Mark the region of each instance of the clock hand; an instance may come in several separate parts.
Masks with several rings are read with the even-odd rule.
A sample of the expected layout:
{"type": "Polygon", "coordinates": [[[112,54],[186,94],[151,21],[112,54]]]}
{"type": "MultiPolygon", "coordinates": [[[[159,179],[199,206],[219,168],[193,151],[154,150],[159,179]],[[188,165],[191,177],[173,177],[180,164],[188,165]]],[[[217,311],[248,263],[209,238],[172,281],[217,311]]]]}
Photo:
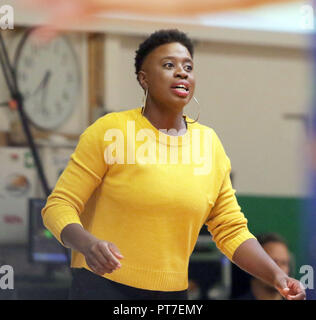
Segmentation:
{"type": "Polygon", "coordinates": [[[43,83],[43,89],[41,99],[42,108],[46,115],[48,114],[48,109],[46,107],[46,99],[48,88],[48,82],[50,78],[51,73],[52,72],[48,71],[50,73],[46,73],[43,83]]]}
{"type": "Polygon", "coordinates": [[[51,72],[49,69],[45,74],[43,78],[36,89],[33,93],[32,95],[36,95],[38,92],[39,91],[46,86],[48,81],[51,76],[51,72]]]}
{"type": "Polygon", "coordinates": [[[52,72],[49,70],[48,70],[45,75],[44,79],[43,80],[43,85],[45,88],[51,76],[52,72]]]}

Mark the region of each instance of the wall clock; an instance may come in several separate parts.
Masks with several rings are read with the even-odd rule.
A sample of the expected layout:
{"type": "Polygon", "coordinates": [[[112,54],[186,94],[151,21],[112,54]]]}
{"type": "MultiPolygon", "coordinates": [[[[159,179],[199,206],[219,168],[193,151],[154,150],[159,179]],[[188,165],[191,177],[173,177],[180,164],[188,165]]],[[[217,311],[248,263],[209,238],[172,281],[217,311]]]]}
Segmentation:
{"type": "Polygon", "coordinates": [[[23,96],[25,113],[32,124],[40,129],[49,130],[53,130],[64,124],[74,111],[81,93],[81,72],[78,58],[71,42],[66,35],[60,35],[49,42],[45,44],[40,44],[35,37],[34,29],[30,29],[24,35],[18,46],[14,61],[14,68],[16,75],[16,82],[19,90],[23,96]]]}

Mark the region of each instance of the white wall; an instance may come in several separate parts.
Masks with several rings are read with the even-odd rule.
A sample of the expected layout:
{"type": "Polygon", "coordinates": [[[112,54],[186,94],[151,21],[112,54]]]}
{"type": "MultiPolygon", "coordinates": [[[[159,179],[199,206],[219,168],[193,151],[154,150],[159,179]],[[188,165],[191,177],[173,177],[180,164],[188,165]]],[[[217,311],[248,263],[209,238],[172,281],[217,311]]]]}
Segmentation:
{"type": "Polygon", "coordinates": [[[305,137],[304,124],[299,121],[285,119],[284,114],[306,112],[309,105],[309,89],[310,82],[308,71],[310,65],[306,60],[304,53],[299,50],[268,47],[243,46],[224,44],[203,44],[199,49],[195,58],[198,62],[198,71],[201,85],[199,89],[203,106],[210,109],[203,113],[203,123],[213,126],[220,136],[232,161],[235,182],[235,186],[239,193],[251,193],[271,195],[297,195],[302,193],[303,178],[302,165],[302,143],[305,137]]]}

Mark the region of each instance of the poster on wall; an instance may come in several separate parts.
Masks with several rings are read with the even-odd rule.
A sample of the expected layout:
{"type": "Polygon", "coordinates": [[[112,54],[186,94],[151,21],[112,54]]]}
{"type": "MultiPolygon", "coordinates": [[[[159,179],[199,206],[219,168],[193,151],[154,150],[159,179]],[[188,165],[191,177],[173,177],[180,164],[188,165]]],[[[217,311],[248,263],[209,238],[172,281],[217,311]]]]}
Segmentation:
{"type": "Polygon", "coordinates": [[[0,244],[24,244],[27,242],[28,232],[28,199],[32,197],[36,197],[36,187],[37,177],[33,159],[29,148],[13,147],[1,147],[0,150],[0,244]]]}

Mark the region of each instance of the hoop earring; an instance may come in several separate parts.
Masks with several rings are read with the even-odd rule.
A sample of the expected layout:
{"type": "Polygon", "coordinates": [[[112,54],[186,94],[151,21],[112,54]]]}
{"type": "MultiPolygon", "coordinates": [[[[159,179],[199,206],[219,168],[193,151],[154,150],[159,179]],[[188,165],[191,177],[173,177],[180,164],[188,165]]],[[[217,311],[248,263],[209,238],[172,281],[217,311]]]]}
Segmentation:
{"type": "Polygon", "coordinates": [[[144,113],[146,105],[148,94],[148,88],[147,88],[144,95],[142,103],[142,109],[141,114],[144,115],[144,113]]]}
{"type": "Polygon", "coordinates": [[[201,108],[199,103],[195,96],[193,96],[194,101],[196,102],[199,107],[198,115],[196,119],[193,121],[188,121],[186,120],[187,123],[192,124],[198,121],[200,114],[200,110],[201,108]]]}

